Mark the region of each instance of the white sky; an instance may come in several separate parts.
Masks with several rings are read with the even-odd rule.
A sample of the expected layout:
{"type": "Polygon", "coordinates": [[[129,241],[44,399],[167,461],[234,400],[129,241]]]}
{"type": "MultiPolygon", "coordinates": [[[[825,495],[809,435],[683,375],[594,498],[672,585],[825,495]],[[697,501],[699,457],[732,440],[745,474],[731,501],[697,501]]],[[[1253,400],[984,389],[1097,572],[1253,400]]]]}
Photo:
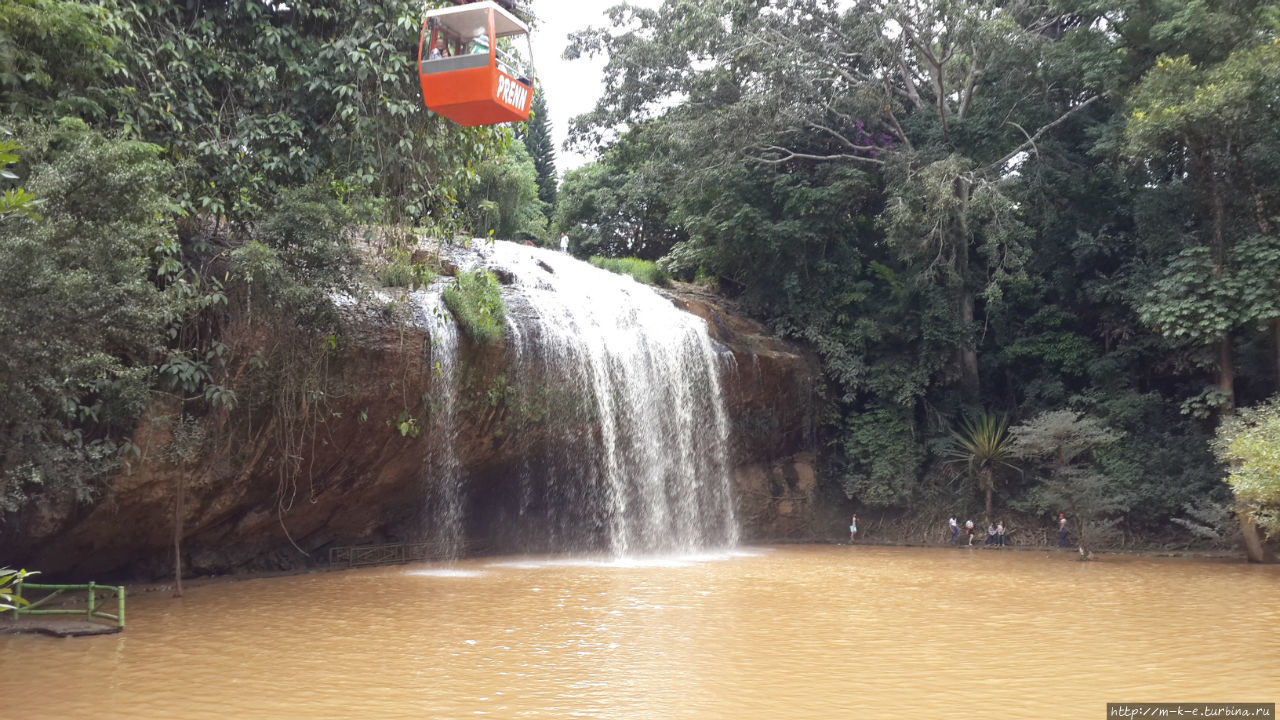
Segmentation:
{"type": "MultiPolygon", "coordinates": [[[[622,0],[533,0],[529,6],[539,22],[532,36],[534,59],[540,85],[545,94],[552,137],[555,145],[557,170],[562,179],[566,171],[582,166],[595,158],[569,152],[563,148],[570,119],[590,110],[603,92],[602,71],[604,63],[602,58],[581,58],[572,62],[560,58],[568,42],[568,34],[592,27],[603,27],[607,22],[606,10],[622,0]]],[[[662,0],[628,0],[633,5],[655,8],[661,5],[662,0]]]]}

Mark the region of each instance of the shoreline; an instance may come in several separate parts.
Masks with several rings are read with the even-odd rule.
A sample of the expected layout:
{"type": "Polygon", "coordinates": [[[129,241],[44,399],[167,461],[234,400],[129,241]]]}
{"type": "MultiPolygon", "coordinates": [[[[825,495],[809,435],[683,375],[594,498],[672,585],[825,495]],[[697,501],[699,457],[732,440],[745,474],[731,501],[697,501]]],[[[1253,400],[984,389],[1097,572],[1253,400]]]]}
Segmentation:
{"type": "MultiPolygon", "coordinates": [[[[925,550],[969,550],[1031,552],[1060,554],[1074,562],[1081,562],[1077,547],[1061,548],[1045,545],[1008,545],[1001,547],[978,544],[930,544],[883,540],[850,542],[831,538],[798,539],[794,538],[754,539],[743,542],[737,547],[796,547],[800,546],[831,547],[907,548],[925,550]]],[[[67,616],[23,617],[16,621],[0,615],[0,635],[39,634],[56,637],[78,637],[120,633],[121,628],[67,616]]],[[[1105,562],[1108,556],[1200,560],[1205,560],[1228,564],[1249,564],[1242,552],[1230,550],[1177,550],[1153,548],[1095,550],[1090,562],[1105,562]]],[[[319,566],[276,571],[258,571],[183,578],[184,591],[220,584],[256,580],[265,580],[314,574],[326,574],[348,570],[413,564],[417,561],[358,568],[333,568],[319,566]]],[[[125,584],[127,595],[137,596],[155,593],[173,593],[173,581],[148,581],[125,584]]],[[[513,557],[499,554],[479,554],[462,559],[465,561],[513,557]]]]}
{"type": "MultiPolygon", "coordinates": [[[[274,571],[258,571],[201,576],[183,579],[184,590],[216,583],[278,578],[312,574],[327,574],[349,570],[412,564],[432,561],[412,561],[359,568],[331,568],[320,566],[274,571]]],[[[829,538],[802,539],[780,538],[776,539],[753,539],[742,542],[738,547],[797,546],[803,545],[824,546],[909,548],[946,550],[951,549],[970,549],[968,545],[930,544],[893,541],[857,541],[851,545],[848,541],[829,538]]],[[[1235,550],[1179,550],[1148,548],[1132,549],[1102,549],[1093,551],[1094,561],[1110,556],[1205,559],[1248,564],[1243,552],[1235,550]]],[[[971,549],[1061,553],[1073,556],[1079,554],[1076,547],[1062,548],[1046,545],[1007,545],[1001,548],[974,544],[971,549]]],[[[172,592],[174,588],[173,580],[125,583],[128,593],[172,592]]],[[[513,557],[513,554],[479,554],[460,559],[464,561],[513,557]]],[[[537,556],[560,555],[571,557],[573,553],[542,553],[537,556]]]]}
{"type": "MultiPolygon", "coordinates": [[[[991,546],[976,542],[971,546],[958,541],[953,545],[949,543],[925,543],[905,541],[883,540],[865,541],[860,539],[851,544],[845,539],[819,538],[807,540],[787,539],[754,541],[760,544],[777,545],[801,545],[806,544],[844,546],[895,547],[929,549],[965,549],[1004,550],[1024,552],[1064,552],[1078,555],[1078,545],[1061,548],[1055,545],[1017,545],[991,546]]],[[[1121,556],[1237,560],[1242,563],[1248,563],[1242,550],[1220,549],[1177,549],[1145,548],[1119,549],[1106,547],[1092,550],[1093,556],[1121,556]]]]}

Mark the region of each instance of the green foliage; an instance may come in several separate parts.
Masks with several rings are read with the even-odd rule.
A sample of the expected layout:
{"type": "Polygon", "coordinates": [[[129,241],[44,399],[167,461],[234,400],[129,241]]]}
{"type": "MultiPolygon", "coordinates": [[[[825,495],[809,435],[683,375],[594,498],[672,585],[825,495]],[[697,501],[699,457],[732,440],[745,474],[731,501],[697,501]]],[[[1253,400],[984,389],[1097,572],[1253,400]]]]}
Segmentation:
{"type": "Polygon", "coordinates": [[[69,115],[104,121],[120,110],[128,90],[106,80],[124,69],[116,56],[122,52],[127,30],[122,16],[113,3],[90,3],[61,0],[2,0],[0,4],[0,113],[18,116],[53,118],[69,115]]]}
{"type": "MultiPolygon", "coordinates": [[[[602,160],[566,175],[555,221],[587,255],[656,259],[676,277],[709,276],[777,331],[813,347],[825,373],[825,459],[849,492],[892,504],[921,501],[920,473],[947,456],[943,418],[978,405],[1021,418],[1067,407],[1087,408],[1127,434],[1061,469],[1064,485],[1124,507],[1129,531],[1161,526],[1197,499],[1220,501],[1201,418],[1232,403],[1220,351],[1234,352],[1241,386],[1250,394],[1274,387],[1280,267],[1276,228],[1280,223],[1280,125],[1275,116],[1277,15],[1269,3],[1119,1],[1013,6],[1006,3],[894,2],[855,5],[789,0],[764,4],[713,0],[611,10],[612,28],[579,33],[565,53],[604,55],[607,91],[594,110],[573,123],[571,141],[603,147],[602,160]]],[[[1013,504],[1046,497],[1046,487],[1010,482],[1007,494],[1013,504]]]]}
{"type": "Polygon", "coordinates": [[[878,408],[868,411],[849,415],[845,418],[842,436],[843,457],[847,459],[839,480],[847,496],[863,505],[873,507],[901,507],[911,502],[923,459],[922,448],[912,438],[912,422],[899,408],[878,408]]]}
{"type": "Polygon", "coordinates": [[[411,289],[427,286],[435,278],[435,274],[427,264],[413,261],[412,253],[404,250],[392,250],[384,261],[376,265],[374,269],[375,278],[384,287],[402,287],[411,289]]]}
{"type": "Polygon", "coordinates": [[[609,258],[594,256],[589,259],[591,265],[619,274],[629,275],[639,282],[660,287],[666,287],[670,285],[670,278],[665,269],[653,262],[632,257],[624,258],[609,258]]]}
{"type": "Polygon", "coordinates": [[[1118,493],[1111,479],[1098,469],[1094,454],[1121,438],[1120,433],[1105,427],[1095,418],[1064,410],[1042,413],[1031,420],[1010,429],[1012,455],[1032,463],[1039,471],[1039,483],[1029,495],[1026,506],[1037,511],[1053,514],[1064,511],[1074,525],[1079,544],[1085,550],[1105,539],[1116,523],[1116,514],[1128,509],[1123,497],[1118,493]]]}
{"type": "Polygon", "coordinates": [[[15,570],[5,567],[0,569],[0,613],[28,605],[30,602],[17,593],[16,586],[29,576],[39,574],[38,572],[22,570],[15,570]]]}
{"type": "Polygon", "coordinates": [[[483,270],[470,271],[457,274],[454,283],[444,290],[444,301],[463,331],[474,341],[481,343],[492,343],[502,339],[505,331],[505,304],[502,298],[498,281],[492,272],[483,270]]]}
{"type": "Polygon", "coordinates": [[[1153,284],[1142,294],[1138,310],[1141,321],[1156,331],[1175,340],[1204,344],[1221,338],[1235,328],[1242,318],[1235,310],[1234,293],[1230,279],[1215,274],[1210,251],[1208,247],[1193,247],[1182,251],[1165,266],[1153,284]]]}
{"type": "Polygon", "coordinates": [[[977,480],[977,487],[984,493],[986,516],[991,517],[991,498],[997,482],[997,472],[1001,466],[1012,469],[1017,468],[1008,461],[1014,457],[1007,418],[983,412],[975,418],[966,418],[961,421],[961,429],[952,433],[948,449],[943,453],[952,462],[961,462],[965,464],[970,475],[977,480]]]}
{"type": "Polygon", "coordinates": [[[342,231],[348,218],[345,209],[324,186],[313,185],[281,191],[274,208],[267,213],[257,229],[256,238],[231,252],[237,271],[231,281],[232,289],[245,294],[247,313],[286,319],[290,323],[317,330],[331,328],[334,322],[332,293],[348,290],[354,282],[358,261],[353,247],[342,231]]]}
{"type": "Polygon", "coordinates": [[[0,141],[0,186],[3,190],[3,195],[0,195],[0,223],[6,216],[18,213],[24,214],[30,219],[37,221],[41,219],[34,209],[42,202],[28,193],[21,187],[3,187],[11,182],[16,181],[19,177],[6,168],[18,162],[17,150],[21,148],[16,142],[8,141],[0,141]]]}
{"type": "Polygon", "coordinates": [[[477,180],[466,202],[466,213],[471,225],[471,232],[477,236],[494,235],[501,238],[529,240],[540,239],[545,235],[547,222],[543,203],[538,197],[537,171],[523,144],[515,141],[502,152],[477,166],[477,180]]]}
{"type": "Polygon", "coordinates": [[[1276,108],[1274,87],[1280,82],[1280,45],[1274,13],[1252,17],[1252,4],[1204,3],[1203,8],[1213,8],[1224,27],[1235,27],[1236,42],[1216,48],[1191,47],[1198,52],[1187,53],[1181,46],[1164,53],[1133,88],[1128,98],[1122,153],[1141,167],[1146,181],[1138,199],[1151,204],[1154,211],[1141,213],[1139,229],[1151,248],[1148,264],[1141,274],[1137,305],[1144,321],[1168,337],[1192,346],[1216,343],[1214,359],[1200,363],[1214,368],[1227,411],[1234,403],[1232,338],[1250,332],[1255,321],[1279,318],[1280,292],[1272,274],[1276,268],[1276,222],[1280,214],[1280,185],[1276,181],[1280,160],[1280,108],[1276,108]],[[1238,32],[1252,23],[1252,32],[1238,32]]]}
{"type": "Polygon", "coordinates": [[[184,311],[186,282],[154,281],[162,273],[165,248],[177,246],[173,226],[164,220],[171,206],[172,168],[161,159],[161,149],[151,144],[105,138],[73,120],[52,128],[27,128],[20,138],[25,150],[25,184],[45,201],[43,220],[21,215],[6,217],[0,239],[0,352],[0,406],[6,408],[0,420],[0,504],[10,510],[31,492],[68,493],[82,499],[89,497],[93,480],[117,465],[135,423],[149,397],[151,378],[165,351],[167,326],[184,311]]]}
{"type": "MultiPolygon", "coordinates": [[[[344,336],[332,298],[355,294],[357,263],[345,228],[356,222],[421,224],[442,237],[461,230],[541,241],[550,225],[571,235],[576,254],[654,262],[674,277],[713,283],[780,334],[810,346],[823,364],[823,467],[858,501],[889,507],[931,501],[922,477],[948,460],[946,419],[976,406],[1031,421],[1016,432],[1032,482],[1005,477],[1009,504],[1039,510],[1064,507],[1091,523],[1122,515],[1130,532],[1166,526],[1173,515],[1209,518],[1229,499],[1209,450],[1206,418],[1232,406],[1232,370],[1245,405],[1275,392],[1280,288],[1280,108],[1275,101],[1280,29],[1273,3],[1159,0],[1027,4],[704,0],[611,9],[609,27],[575,36],[566,53],[604,55],[608,82],[600,105],[571,124],[574,141],[600,149],[600,161],[568,173],[557,198],[544,98],[516,144],[507,128],[462,129],[422,109],[412,61],[422,8],[406,0],[178,3],[0,0],[0,124],[19,133],[0,142],[0,408],[0,510],[18,509],[42,493],[89,499],[95,478],[117,466],[142,407],[156,391],[180,394],[187,419],[235,408],[276,419],[286,457],[315,426],[329,388],[323,365],[344,336]],[[1102,420],[1043,415],[1070,406],[1102,420]],[[271,349],[254,345],[266,327],[277,328],[271,349]]],[[[465,274],[449,290],[450,308],[471,337],[493,340],[503,332],[501,294],[491,276],[465,274]]],[[[396,243],[370,274],[388,286],[412,286],[429,280],[396,243]]],[[[390,423],[407,437],[421,423],[408,413],[390,423]]]]}
{"type": "Polygon", "coordinates": [[[599,161],[568,172],[560,189],[554,224],[573,238],[575,250],[579,256],[634,257],[656,261],[686,236],[672,213],[676,204],[669,194],[675,188],[678,169],[672,165],[667,154],[673,150],[661,125],[654,124],[629,133],[599,161]]]}
{"type": "Polygon", "coordinates": [[[535,92],[532,103],[530,120],[517,131],[533,161],[537,176],[538,198],[549,208],[555,208],[557,197],[557,181],[555,161],[555,151],[544,93],[540,89],[535,92]]]}
{"type": "Polygon", "coordinates": [[[1219,459],[1228,466],[1229,471],[1226,480],[1234,493],[1238,511],[1247,513],[1270,537],[1280,533],[1280,395],[1258,406],[1240,409],[1238,415],[1225,417],[1218,429],[1214,449],[1219,459]]]}
{"type": "Polygon", "coordinates": [[[461,128],[423,109],[412,53],[420,30],[421,4],[403,0],[267,3],[246,0],[215,3],[158,3],[121,0],[87,3],[64,0],[6,0],[0,4],[0,84],[4,111],[48,117],[72,114],[165,147],[186,167],[175,195],[186,211],[246,221],[259,217],[279,188],[333,177],[350,203],[385,213],[379,220],[416,222],[426,217],[451,225],[454,206],[473,178],[472,165],[510,137],[506,128],[461,128]],[[371,198],[389,198],[397,202],[370,203],[371,198]]]}
{"type": "Polygon", "coordinates": [[[1098,420],[1070,410],[1061,410],[1042,413],[1032,420],[1018,425],[1011,429],[1011,456],[1042,461],[1055,468],[1064,468],[1080,462],[1087,462],[1095,449],[1116,441],[1120,438],[1120,434],[1103,426],[1098,420]]]}

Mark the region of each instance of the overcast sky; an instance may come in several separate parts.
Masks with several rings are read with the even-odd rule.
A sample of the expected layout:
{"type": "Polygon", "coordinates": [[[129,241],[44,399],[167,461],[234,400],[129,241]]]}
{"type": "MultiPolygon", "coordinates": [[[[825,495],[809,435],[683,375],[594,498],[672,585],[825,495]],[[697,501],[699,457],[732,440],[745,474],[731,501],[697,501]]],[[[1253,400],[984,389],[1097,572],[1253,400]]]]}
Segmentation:
{"type": "MultiPolygon", "coordinates": [[[[569,61],[561,58],[571,33],[591,27],[602,27],[608,22],[604,10],[618,3],[610,1],[535,0],[531,5],[538,22],[532,37],[534,57],[540,85],[545,94],[552,135],[556,150],[556,166],[561,178],[566,171],[579,167],[595,158],[567,152],[563,146],[570,119],[591,109],[602,92],[602,59],[597,58],[569,61]]],[[[630,0],[631,4],[646,7],[658,7],[662,0],[630,0]]]]}

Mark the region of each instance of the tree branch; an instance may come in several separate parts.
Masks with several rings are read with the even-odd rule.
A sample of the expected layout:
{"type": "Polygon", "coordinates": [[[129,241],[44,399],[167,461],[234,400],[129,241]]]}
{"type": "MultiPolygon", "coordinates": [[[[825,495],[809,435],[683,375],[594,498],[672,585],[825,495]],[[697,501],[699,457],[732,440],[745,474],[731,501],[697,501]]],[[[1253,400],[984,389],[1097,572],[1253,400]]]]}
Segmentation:
{"type": "Polygon", "coordinates": [[[974,92],[974,83],[977,77],[981,76],[985,69],[979,69],[979,60],[976,46],[971,46],[970,60],[970,64],[962,93],[960,106],[957,115],[961,119],[965,118],[970,107],[974,92]]]}
{"type": "Polygon", "coordinates": [[[885,110],[897,136],[901,140],[908,151],[914,152],[914,148],[910,140],[901,126],[892,107],[892,102],[886,102],[885,110]]]}
{"type": "Polygon", "coordinates": [[[874,158],[842,153],[823,155],[796,152],[780,146],[763,146],[758,149],[763,153],[778,153],[780,157],[769,157],[757,156],[750,159],[758,162],[768,164],[781,164],[793,160],[808,160],[819,162],[850,160],[876,165],[883,165],[883,161],[874,158]]]}
{"type": "Polygon", "coordinates": [[[805,121],[809,126],[814,129],[820,130],[834,137],[847,147],[856,151],[875,151],[879,149],[875,146],[869,145],[858,145],[850,140],[842,134],[830,128],[811,121],[805,121]]]}
{"type": "Polygon", "coordinates": [[[1070,116],[1087,107],[1105,95],[1105,93],[1090,98],[1084,102],[1068,110],[1056,119],[1040,128],[1032,135],[1028,136],[1027,140],[1008,153],[998,161],[983,168],[979,174],[983,174],[991,170],[1000,170],[1014,157],[1028,148],[1035,148],[1035,142],[1050,130],[1066,121],[1070,116]]]}

